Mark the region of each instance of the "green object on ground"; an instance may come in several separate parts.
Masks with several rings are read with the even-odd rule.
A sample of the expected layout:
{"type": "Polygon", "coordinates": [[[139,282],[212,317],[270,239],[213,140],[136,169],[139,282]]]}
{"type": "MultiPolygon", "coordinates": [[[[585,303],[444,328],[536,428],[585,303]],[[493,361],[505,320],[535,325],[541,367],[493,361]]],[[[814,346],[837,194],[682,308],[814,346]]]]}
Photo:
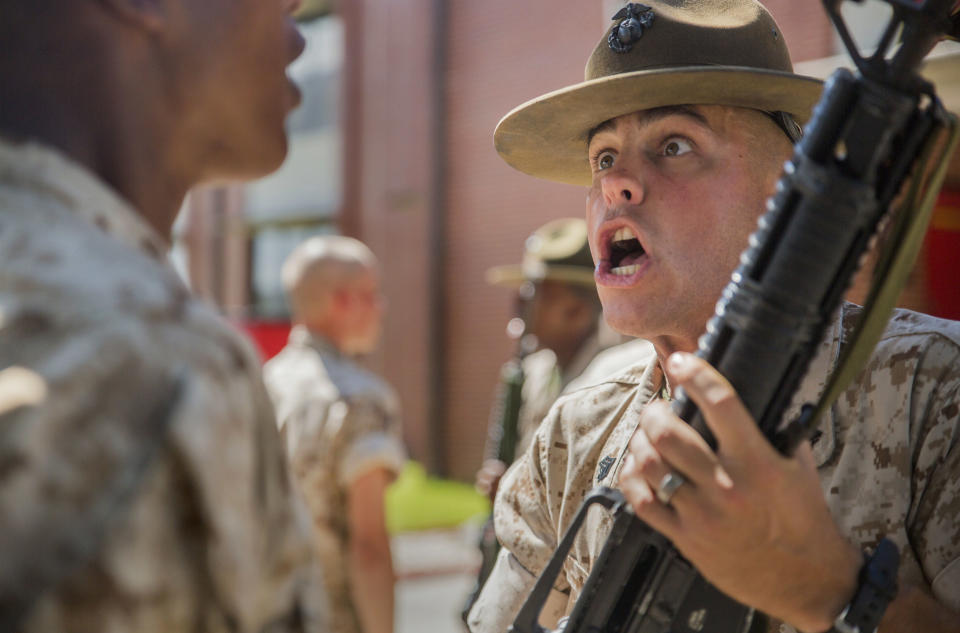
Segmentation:
{"type": "Polygon", "coordinates": [[[449,527],[453,527],[474,519],[481,521],[490,513],[490,503],[485,497],[476,492],[472,486],[465,483],[428,476],[423,466],[417,462],[409,461],[395,482],[388,487],[385,497],[387,526],[390,533],[449,527]]]}

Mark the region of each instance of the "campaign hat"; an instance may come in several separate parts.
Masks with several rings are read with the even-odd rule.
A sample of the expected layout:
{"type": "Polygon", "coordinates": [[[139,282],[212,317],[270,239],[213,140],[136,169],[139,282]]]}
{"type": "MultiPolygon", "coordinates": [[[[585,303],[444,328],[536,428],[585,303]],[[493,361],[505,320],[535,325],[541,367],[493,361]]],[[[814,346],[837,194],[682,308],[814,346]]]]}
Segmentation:
{"type": "Polygon", "coordinates": [[[767,10],[757,0],[647,0],[644,4],[630,3],[614,15],[586,64],[584,81],[530,100],[508,113],[499,123],[494,134],[495,148],[507,163],[524,173],[559,182],[582,185],[591,184],[591,172],[587,154],[588,133],[605,121],[637,111],[666,106],[708,104],[742,107],[773,113],[785,112],[800,124],[808,120],[823,88],[820,80],[795,74],[782,31],[767,10]]]}

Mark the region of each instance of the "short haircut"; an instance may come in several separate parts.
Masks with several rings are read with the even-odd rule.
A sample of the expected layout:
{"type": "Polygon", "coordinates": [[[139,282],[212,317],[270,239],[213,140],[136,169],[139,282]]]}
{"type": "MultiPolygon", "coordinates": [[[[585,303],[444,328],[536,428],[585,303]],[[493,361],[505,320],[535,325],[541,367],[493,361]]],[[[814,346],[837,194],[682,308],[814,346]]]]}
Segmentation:
{"type": "Polygon", "coordinates": [[[313,237],[298,245],[286,259],[281,272],[281,278],[291,309],[295,316],[304,313],[307,308],[324,308],[331,294],[346,283],[367,272],[377,270],[378,264],[376,257],[366,245],[353,238],[335,235],[313,237]]]}

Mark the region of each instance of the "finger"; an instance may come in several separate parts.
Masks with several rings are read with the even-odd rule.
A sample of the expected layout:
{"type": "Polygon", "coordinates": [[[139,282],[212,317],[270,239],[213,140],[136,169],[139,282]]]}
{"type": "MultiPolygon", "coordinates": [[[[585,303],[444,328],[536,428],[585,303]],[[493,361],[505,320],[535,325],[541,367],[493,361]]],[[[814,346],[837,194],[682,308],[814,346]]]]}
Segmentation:
{"type": "MultiPolygon", "coordinates": [[[[701,435],[673,413],[672,409],[665,402],[654,402],[644,408],[640,420],[640,427],[643,431],[646,440],[667,465],[667,471],[676,470],[684,474],[689,481],[698,486],[711,485],[716,483],[716,472],[719,464],[717,457],[701,435]]],[[[659,478],[650,482],[653,484],[659,481],[665,473],[657,473],[659,478]]]]}
{"type": "Polygon", "coordinates": [[[656,494],[660,483],[665,477],[676,469],[664,461],[658,452],[651,444],[644,430],[640,427],[634,435],[629,446],[629,456],[631,460],[631,468],[642,477],[650,489],[656,494]]]}
{"type": "Polygon", "coordinates": [[[755,422],[730,384],[720,373],[705,361],[692,354],[677,352],[668,357],[666,371],[672,383],[683,388],[702,413],[706,424],[716,438],[720,449],[731,454],[757,450],[761,444],[772,450],[764,439],[755,422]]]}
{"type": "Polygon", "coordinates": [[[652,446],[644,431],[640,428],[632,439],[629,447],[632,471],[640,475],[659,503],[673,509],[681,519],[691,516],[690,509],[708,503],[697,484],[683,471],[663,460],[652,446]],[[667,476],[678,475],[682,477],[681,484],[670,492],[663,491],[670,496],[665,502],[661,497],[661,487],[665,485],[667,476]]]}
{"type": "Polygon", "coordinates": [[[669,538],[679,533],[680,526],[679,519],[674,510],[658,501],[653,491],[638,468],[632,454],[627,456],[620,477],[618,485],[637,516],[651,527],[669,538]]]}

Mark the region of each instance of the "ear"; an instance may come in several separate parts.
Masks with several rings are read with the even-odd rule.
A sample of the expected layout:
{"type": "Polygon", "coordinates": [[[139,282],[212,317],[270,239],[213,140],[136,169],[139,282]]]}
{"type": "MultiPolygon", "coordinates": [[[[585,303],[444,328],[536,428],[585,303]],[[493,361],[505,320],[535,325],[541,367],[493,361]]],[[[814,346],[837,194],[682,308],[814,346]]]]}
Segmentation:
{"type": "Polygon", "coordinates": [[[120,19],[131,25],[153,33],[162,31],[166,23],[168,4],[168,0],[98,0],[102,5],[120,19]]]}

